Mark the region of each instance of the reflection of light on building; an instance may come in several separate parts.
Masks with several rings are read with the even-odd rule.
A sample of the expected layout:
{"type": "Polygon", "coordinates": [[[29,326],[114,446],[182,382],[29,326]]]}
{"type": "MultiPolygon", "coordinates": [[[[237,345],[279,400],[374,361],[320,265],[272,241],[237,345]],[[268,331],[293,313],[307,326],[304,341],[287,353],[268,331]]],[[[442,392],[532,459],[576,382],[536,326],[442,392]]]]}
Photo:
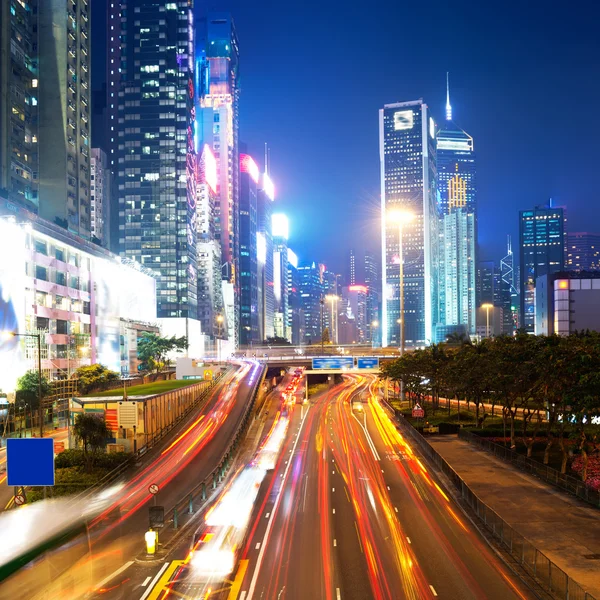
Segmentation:
{"type": "Polygon", "coordinates": [[[289,236],[289,222],[286,214],[276,213],[272,215],[272,233],[273,237],[280,237],[287,240],[289,236]]]}
{"type": "Polygon", "coordinates": [[[275,190],[274,185],[268,174],[264,172],[263,177],[263,188],[268,198],[273,201],[275,197],[275,190]]]}
{"type": "Polygon", "coordinates": [[[240,154],[240,171],[249,174],[252,179],[255,183],[258,183],[260,175],[259,169],[255,161],[250,155],[246,154],[240,154]]]}

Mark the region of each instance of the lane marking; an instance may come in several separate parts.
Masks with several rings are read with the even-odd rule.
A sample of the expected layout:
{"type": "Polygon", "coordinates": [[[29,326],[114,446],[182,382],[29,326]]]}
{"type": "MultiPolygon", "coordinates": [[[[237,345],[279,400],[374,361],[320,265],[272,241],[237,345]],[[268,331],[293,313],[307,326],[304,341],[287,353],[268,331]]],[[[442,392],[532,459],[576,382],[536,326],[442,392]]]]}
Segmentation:
{"type": "Polygon", "coordinates": [[[255,546],[255,549],[258,550],[260,548],[261,544],[261,542],[257,542],[255,546]]]}
{"type": "Polygon", "coordinates": [[[341,595],[340,588],[336,588],[336,600],[341,600],[341,595]]]}
{"type": "Polygon", "coordinates": [[[407,538],[406,538],[409,544],[413,544],[412,543],[409,537],[407,535],[407,538]]]}
{"type": "Polygon", "coordinates": [[[148,583],[149,583],[152,578],[151,576],[148,576],[144,581],[142,584],[143,587],[146,587],[148,583]]]}
{"type": "MultiPolygon", "coordinates": [[[[268,523],[263,539],[262,545],[254,570],[248,593],[248,599],[251,600],[256,586],[266,547],[266,540],[268,540],[274,521],[273,517],[276,515],[279,504],[284,495],[281,493],[283,486],[283,484],[279,491],[273,507],[271,516],[268,523]]],[[[290,461],[286,466],[284,474],[284,484],[286,479],[293,461],[290,461]]],[[[299,430],[303,427],[309,413],[308,409],[302,418],[300,425],[299,430]]],[[[297,435],[292,448],[295,452],[298,442],[300,438],[297,435]]]]}
{"type": "Polygon", "coordinates": [[[437,597],[438,595],[436,591],[432,585],[429,585],[430,588],[434,596],[437,597]]]}
{"type": "Polygon", "coordinates": [[[335,474],[335,470],[332,470],[332,474],[335,474]]]}
{"type": "Polygon", "coordinates": [[[332,488],[332,492],[335,492],[335,488],[332,488]]]}
{"type": "Polygon", "coordinates": [[[161,576],[168,567],[170,562],[165,562],[152,581],[140,600],[145,600],[149,596],[157,582],[161,576]]]}
{"type": "Polygon", "coordinates": [[[335,508],[331,509],[333,510],[333,514],[337,513],[336,512],[335,508]]]}
{"type": "Polygon", "coordinates": [[[333,546],[336,547],[337,545],[337,541],[334,537],[333,544],[333,546]]]}
{"type": "Polygon", "coordinates": [[[377,451],[373,441],[367,429],[352,412],[352,416],[363,430],[368,444],[375,459],[375,460],[379,461],[380,457],[377,451]]]}
{"type": "MultiPolygon", "coordinates": [[[[228,600],[235,600],[237,597],[244,579],[249,562],[246,558],[245,560],[241,560],[237,571],[236,576],[231,586],[230,591],[228,595],[228,600]]],[[[240,600],[244,598],[246,594],[245,590],[240,596],[240,600]]]]}
{"type": "Polygon", "coordinates": [[[398,513],[398,508],[396,507],[394,507],[396,513],[398,513]]]}
{"type": "Polygon", "coordinates": [[[267,512],[265,516],[265,518],[269,518],[270,514],[270,512],[267,512]]]}
{"type": "Polygon", "coordinates": [[[388,484],[387,488],[390,492],[391,490],[391,489],[389,485],[388,484]]]}
{"type": "Polygon", "coordinates": [[[240,596],[240,599],[238,600],[245,600],[247,592],[245,589],[244,592],[243,590],[240,596]]]}
{"type": "Polygon", "coordinates": [[[111,574],[104,578],[96,587],[96,591],[101,589],[109,582],[133,564],[134,561],[129,561],[123,565],[118,569],[111,574]]]}
{"type": "Polygon", "coordinates": [[[354,520],[355,528],[357,535],[361,551],[364,555],[364,551],[362,545],[358,528],[356,520],[355,522],[354,520]]]}

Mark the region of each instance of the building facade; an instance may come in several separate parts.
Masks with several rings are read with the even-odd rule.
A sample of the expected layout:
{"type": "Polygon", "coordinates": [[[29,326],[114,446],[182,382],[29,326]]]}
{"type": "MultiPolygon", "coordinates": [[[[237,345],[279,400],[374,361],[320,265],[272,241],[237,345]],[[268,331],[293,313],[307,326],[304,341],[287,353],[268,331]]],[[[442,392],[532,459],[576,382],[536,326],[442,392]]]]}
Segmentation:
{"type": "Polygon", "coordinates": [[[90,8],[87,0],[55,0],[38,2],[38,36],[39,70],[43,75],[39,80],[39,150],[39,216],[87,239],[91,238],[91,199],[90,188],[91,142],[90,124],[91,114],[91,87],[90,8]]]}
{"type": "Polygon", "coordinates": [[[579,271],[595,271],[600,270],[600,233],[580,232],[568,232],[567,240],[566,268],[570,270],[579,271]]]}
{"type": "Polygon", "coordinates": [[[550,275],[564,269],[564,263],[565,235],[564,230],[564,216],[562,208],[544,207],[537,207],[532,210],[520,211],[520,305],[521,327],[530,333],[534,333],[536,320],[535,313],[536,304],[535,297],[535,287],[537,279],[543,275],[550,275]]]}
{"type": "Polygon", "coordinates": [[[261,176],[257,194],[257,250],[258,272],[258,299],[259,321],[259,336],[261,341],[275,337],[274,320],[275,316],[274,279],[272,220],[272,206],[275,196],[274,186],[266,168],[261,176]]]}
{"type": "Polygon", "coordinates": [[[275,337],[283,338],[291,342],[291,331],[289,327],[289,304],[288,281],[288,249],[289,223],[286,215],[279,213],[274,213],[272,217],[273,253],[273,280],[274,302],[274,327],[275,337]]]}
{"type": "Polygon", "coordinates": [[[187,0],[171,2],[148,0],[129,0],[122,12],[121,57],[121,81],[118,94],[118,145],[119,245],[121,255],[150,268],[157,273],[157,311],[160,318],[197,319],[196,179],[193,37],[193,23],[191,9],[187,0]]]}
{"type": "Polygon", "coordinates": [[[2,2],[0,8],[0,189],[5,191],[1,194],[11,201],[33,212],[38,212],[39,206],[38,186],[39,180],[39,105],[38,0],[23,0],[19,2],[2,2]]]}
{"type": "Polygon", "coordinates": [[[90,182],[91,204],[91,233],[93,241],[106,248],[110,248],[110,213],[112,184],[112,173],[109,167],[107,154],[100,148],[93,148],[91,158],[91,173],[90,182]]]}
{"type": "Polygon", "coordinates": [[[308,344],[320,344],[323,330],[322,321],[325,318],[323,312],[324,308],[323,287],[321,275],[320,266],[313,262],[310,266],[301,266],[297,268],[300,284],[300,299],[304,321],[304,334],[303,343],[308,344]]]}
{"type": "Polygon", "coordinates": [[[400,256],[403,255],[404,273],[405,338],[407,347],[419,347],[433,342],[434,325],[438,322],[438,221],[436,153],[436,127],[423,100],[385,105],[379,112],[381,203],[382,297],[382,317],[381,322],[382,346],[400,345],[400,256]],[[413,216],[412,221],[400,228],[394,219],[395,211],[406,211],[413,216]]]}
{"type": "Polygon", "coordinates": [[[290,332],[292,345],[296,346],[302,344],[304,340],[304,313],[301,301],[301,282],[298,269],[298,259],[296,253],[291,249],[287,248],[288,266],[288,329],[290,332]]]}

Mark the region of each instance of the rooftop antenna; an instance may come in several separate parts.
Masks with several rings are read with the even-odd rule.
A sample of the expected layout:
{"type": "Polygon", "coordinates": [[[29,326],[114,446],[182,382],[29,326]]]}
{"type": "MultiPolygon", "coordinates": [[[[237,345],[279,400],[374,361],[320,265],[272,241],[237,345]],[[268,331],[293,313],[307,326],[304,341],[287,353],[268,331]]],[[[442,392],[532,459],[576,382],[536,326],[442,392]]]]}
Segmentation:
{"type": "Polygon", "coordinates": [[[447,89],[446,110],[446,120],[451,121],[452,119],[452,108],[450,103],[449,84],[449,72],[447,72],[446,82],[447,84],[447,89]]]}

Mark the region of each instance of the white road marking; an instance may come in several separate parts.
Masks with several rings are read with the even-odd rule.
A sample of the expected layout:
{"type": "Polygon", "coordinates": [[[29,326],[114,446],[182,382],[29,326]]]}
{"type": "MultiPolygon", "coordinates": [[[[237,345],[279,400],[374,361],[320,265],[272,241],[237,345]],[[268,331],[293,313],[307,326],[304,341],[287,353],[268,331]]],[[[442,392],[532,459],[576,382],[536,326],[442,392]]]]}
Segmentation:
{"type": "Polygon", "coordinates": [[[149,585],[140,600],[145,600],[151,593],[154,587],[158,581],[161,576],[168,567],[171,562],[165,562],[154,578],[149,585]]]}
{"type": "Polygon", "coordinates": [[[336,588],[336,600],[341,600],[341,595],[340,588],[336,588]]]}
{"type": "Polygon", "coordinates": [[[430,588],[434,596],[437,597],[438,595],[436,591],[432,585],[429,585],[430,588]]]}
{"type": "Polygon", "coordinates": [[[265,518],[269,518],[270,514],[270,512],[267,512],[265,516],[265,518]]]}
{"type": "Polygon", "coordinates": [[[332,474],[335,474],[335,470],[332,470],[332,474]]]}
{"type": "Polygon", "coordinates": [[[409,537],[407,535],[407,538],[406,538],[409,544],[413,544],[412,543],[409,537]]]}
{"type": "Polygon", "coordinates": [[[333,510],[333,514],[337,513],[336,512],[334,507],[332,510],[333,510]]]}
{"type": "Polygon", "coordinates": [[[260,548],[261,544],[260,542],[257,542],[255,546],[255,549],[258,550],[260,548]]]}
{"type": "Polygon", "coordinates": [[[144,587],[150,582],[151,578],[151,576],[148,576],[144,581],[142,584],[143,588],[144,587]]]}
{"type": "Polygon", "coordinates": [[[391,490],[390,486],[387,486],[387,488],[390,492],[391,490]]]}
{"type": "Polygon", "coordinates": [[[242,590],[239,600],[244,600],[246,598],[247,592],[244,590],[243,592],[242,590]]]}
{"type": "Polygon", "coordinates": [[[378,454],[373,441],[366,427],[359,420],[352,412],[352,416],[359,424],[359,425],[363,430],[369,446],[373,454],[374,458],[378,461],[380,460],[380,456],[378,454]]]}
{"type": "Polygon", "coordinates": [[[335,492],[335,488],[332,488],[332,492],[335,492]]]}
{"type": "Polygon", "coordinates": [[[397,507],[393,507],[395,508],[395,512],[398,513],[398,508],[397,507]]]}
{"type": "MultiPolygon", "coordinates": [[[[271,517],[269,521],[264,535],[262,544],[256,564],[248,593],[248,600],[251,600],[255,589],[264,555],[267,540],[274,522],[273,518],[275,515],[280,502],[283,496],[280,489],[274,504],[271,517]]],[[[284,483],[292,463],[290,461],[286,467],[284,474],[284,483]]],[[[299,431],[303,426],[309,411],[307,410],[302,419],[300,424],[299,431]]],[[[295,451],[300,436],[297,436],[292,449],[295,451]]]]}
{"type": "Polygon", "coordinates": [[[335,538],[333,541],[334,548],[335,547],[337,546],[337,542],[335,538]]]}
{"type": "Polygon", "coordinates": [[[104,587],[106,583],[108,583],[112,579],[117,576],[131,565],[135,561],[129,561],[123,565],[113,573],[103,579],[96,587],[97,591],[98,590],[104,587]]]}

